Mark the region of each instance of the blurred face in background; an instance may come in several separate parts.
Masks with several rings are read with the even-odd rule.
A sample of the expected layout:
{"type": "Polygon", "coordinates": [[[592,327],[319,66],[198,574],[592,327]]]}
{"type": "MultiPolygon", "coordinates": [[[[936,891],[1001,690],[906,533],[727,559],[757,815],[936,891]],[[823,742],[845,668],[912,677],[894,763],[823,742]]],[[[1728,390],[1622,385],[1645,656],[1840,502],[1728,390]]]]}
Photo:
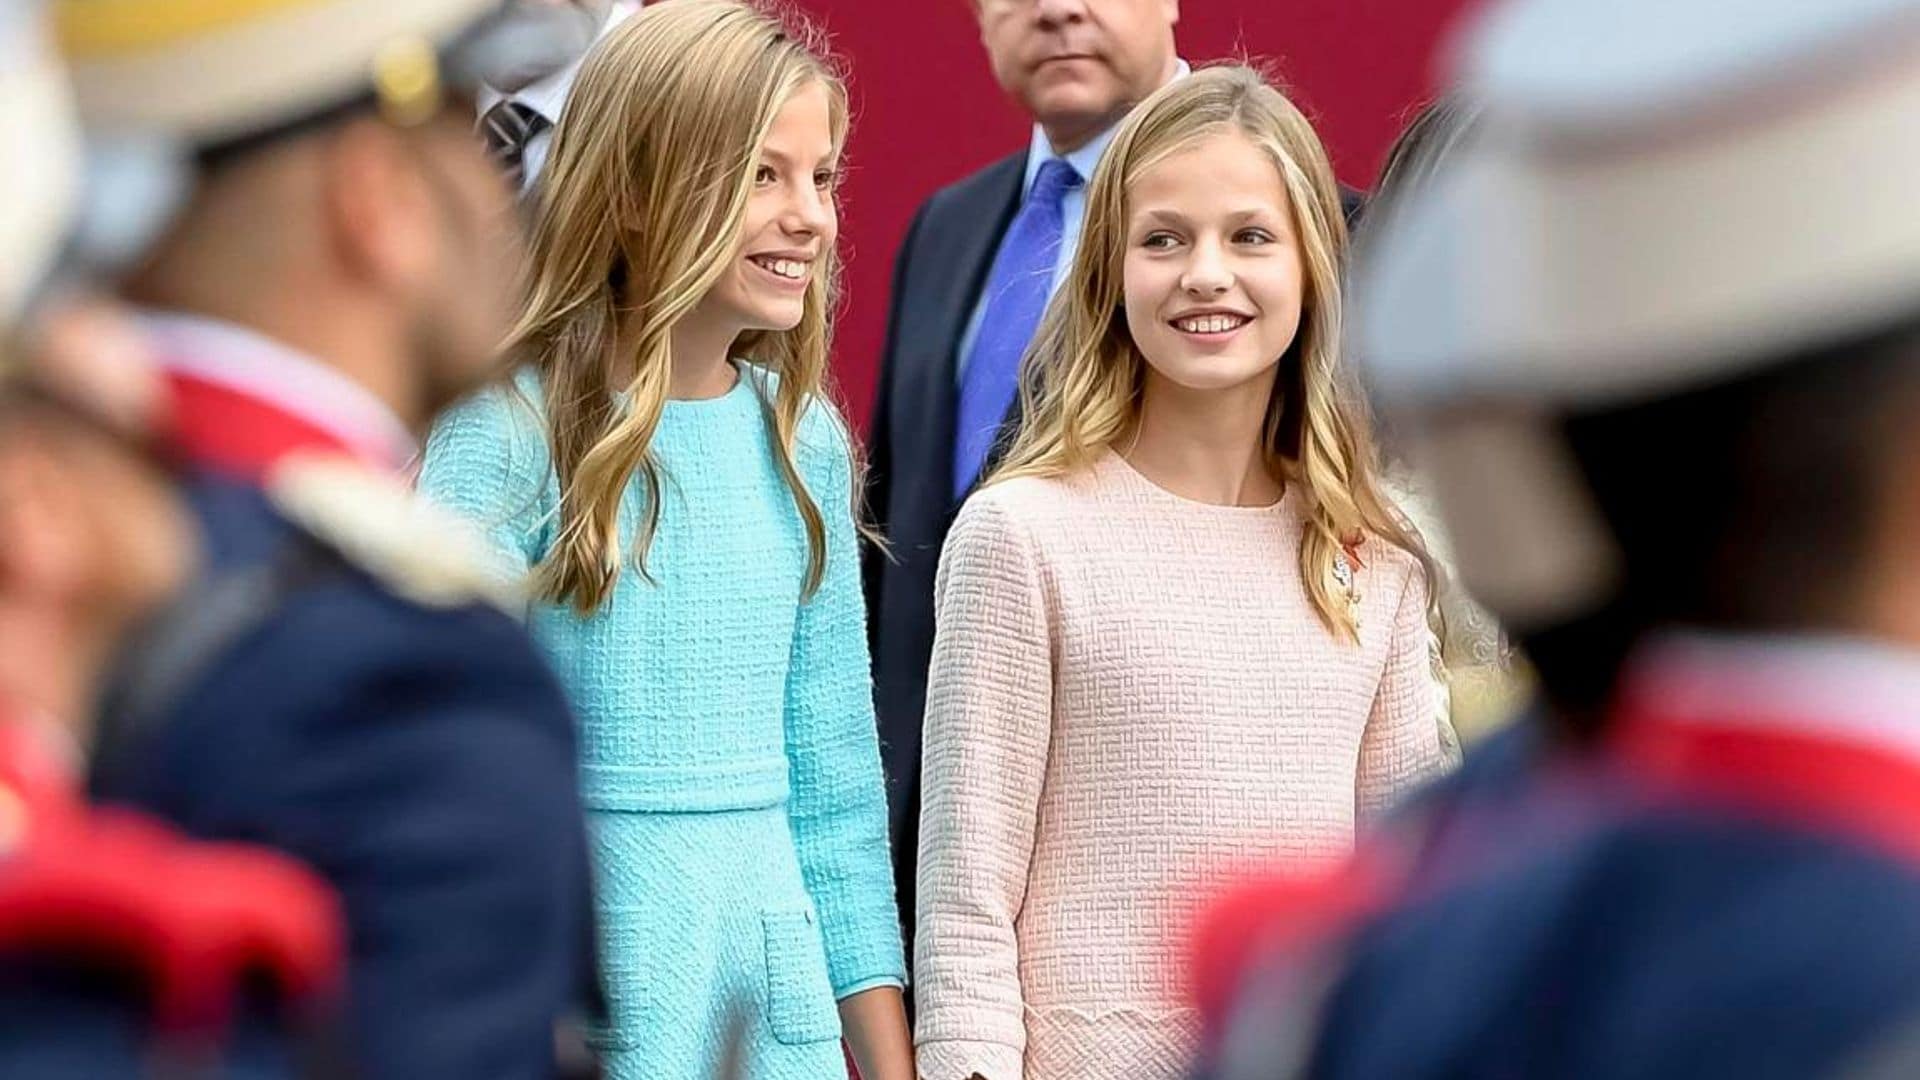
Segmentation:
{"type": "Polygon", "coordinates": [[[1179,0],[975,0],[975,9],[997,81],[1044,128],[1057,150],[1068,151],[1084,144],[1120,118],[1127,109],[1166,83],[1176,68],[1173,29],[1179,18],[1179,0]]]}
{"type": "Polygon", "coordinates": [[[77,648],[105,645],[160,607],[184,586],[198,562],[198,535],[167,471],[150,451],[163,410],[159,376],[139,340],[114,308],[91,305],[67,308],[49,318],[30,367],[44,397],[9,388],[0,402],[0,528],[8,538],[0,558],[0,590],[11,607],[41,613],[49,634],[77,648]]]}
{"type": "Polygon", "coordinates": [[[471,391],[495,373],[499,346],[509,332],[518,304],[521,274],[526,258],[524,223],[511,191],[472,135],[466,118],[454,114],[435,122],[418,134],[433,157],[425,172],[436,200],[438,272],[424,277],[418,334],[420,356],[424,363],[422,399],[429,416],[471,391]]]}
{"type": "Polygon", "coordinates": [[[371,117],[354,121],[324,138],[318,171],[327,187],[318,203],[322,233],[331,237],[335,255],[328,280],[351,287],[358,299],[378,309],[379,321],[392,324],[404,354],[381,364],[396,373],[387,392],[394,407],[408,423],[423,428],[437,412],[495,374],[498,351],[516,312],[520,272],[525,260],[523,224],[507,182],[472,133],[473,113],[465,109],[448,109],[436,118],[403,130],[371,117]]]}

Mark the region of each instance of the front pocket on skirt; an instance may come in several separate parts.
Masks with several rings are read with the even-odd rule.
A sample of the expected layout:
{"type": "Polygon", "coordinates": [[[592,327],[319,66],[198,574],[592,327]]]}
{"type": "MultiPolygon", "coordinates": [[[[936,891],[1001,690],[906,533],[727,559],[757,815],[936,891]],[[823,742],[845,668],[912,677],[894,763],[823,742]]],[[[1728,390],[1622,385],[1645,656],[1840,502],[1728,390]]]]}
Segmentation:
{"type": "Polygon", "coordinates": [[[765,940],[767,983],[767,1014],[772,1033],[782,1044],[797,1045],[839,1038],[842,1030],[826,964],[823,940],[812,908],[769,910],[762,913],[765,940]]]}

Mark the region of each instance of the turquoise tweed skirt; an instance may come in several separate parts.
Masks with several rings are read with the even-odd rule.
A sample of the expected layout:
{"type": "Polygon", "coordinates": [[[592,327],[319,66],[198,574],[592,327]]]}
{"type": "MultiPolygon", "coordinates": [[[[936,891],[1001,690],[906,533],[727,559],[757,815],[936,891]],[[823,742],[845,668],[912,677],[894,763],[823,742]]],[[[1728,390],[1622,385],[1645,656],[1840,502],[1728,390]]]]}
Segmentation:
{"type": "Polygon", "coordinates": [[[840,1023],[816,912],[803,885],[785,806],[716,812],[635,812],[595,809],[589,813],[596,863],[602,972],[609,998],[610,1019],[598,1037],[610,1080],[713,1080],[732,1029],[741,1040],[746,1077],[752,1080],[842,1080],[847,1075],[840,1043],[840,1023]]]}

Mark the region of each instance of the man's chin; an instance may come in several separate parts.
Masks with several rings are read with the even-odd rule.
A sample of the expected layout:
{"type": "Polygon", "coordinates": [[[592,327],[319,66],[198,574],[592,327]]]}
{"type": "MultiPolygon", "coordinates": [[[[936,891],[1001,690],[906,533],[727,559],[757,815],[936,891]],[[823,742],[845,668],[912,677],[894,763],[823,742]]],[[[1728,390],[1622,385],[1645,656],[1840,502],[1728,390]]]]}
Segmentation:
{"type": "Polygon", "coordinates": [[[1063,69],[1040,75],[1030,86],[1028,98],[1035,115],[1046,115],[1053,112],[1070,111],[1096,113],[1113,108],[1123,95],[1117,81],[1105,69],[1088,66],[1083,70],[1077,67],[1073,69],[1063,69]]]}
{"type": "Polygon", "coordinates": [[[1075,143],[1090,138],[1122,117],[1127,109],[1126,103],[1104,87],[1059,87],[1051,92],[1036,96],[1030,109],[1031,116],[1058,141],[1062,133],[1069,133],[1075,143]]]}

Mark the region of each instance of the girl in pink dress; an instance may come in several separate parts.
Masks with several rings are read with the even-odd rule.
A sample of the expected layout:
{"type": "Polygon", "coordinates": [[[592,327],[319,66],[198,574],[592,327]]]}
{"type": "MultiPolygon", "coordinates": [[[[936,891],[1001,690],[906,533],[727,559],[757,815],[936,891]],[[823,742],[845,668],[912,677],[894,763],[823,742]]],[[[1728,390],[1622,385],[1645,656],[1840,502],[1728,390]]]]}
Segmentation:
{"type": "Polygon", "coordinates": [[[1186,1071],[1196,1027],[1170,963],[1198,906],[1221,875],[1278,858],[1323,859],[1350,851],[1358,821],[1446,762],[1429,624],[1432,568],[1419,538],[1381,492],[1366,414],[1345,384],[1339,360],[1344,229],[1335,179],[1319,141],[1299,110],[1247,68],[1206,69],[1157,93],[1125,121],[1091,181],[1081,248],[1029,356],[1022,391],[1024,426],[999,469],[963,509],[942,559],[927,718],[916,947],[918,1068],[925,1080],[1173,1079],[1186,1071]]]}

